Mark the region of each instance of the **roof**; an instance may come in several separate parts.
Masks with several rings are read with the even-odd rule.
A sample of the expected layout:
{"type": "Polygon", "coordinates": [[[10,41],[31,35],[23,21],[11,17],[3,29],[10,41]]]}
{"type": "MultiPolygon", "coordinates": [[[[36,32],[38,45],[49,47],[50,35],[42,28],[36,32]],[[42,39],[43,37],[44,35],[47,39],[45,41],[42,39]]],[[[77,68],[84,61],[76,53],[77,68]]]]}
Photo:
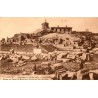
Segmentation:
{"type": "Polygon", "coordinates": [[[45,24],[50,24],[47,22],[43,22],[42,25],[45,24]]]}

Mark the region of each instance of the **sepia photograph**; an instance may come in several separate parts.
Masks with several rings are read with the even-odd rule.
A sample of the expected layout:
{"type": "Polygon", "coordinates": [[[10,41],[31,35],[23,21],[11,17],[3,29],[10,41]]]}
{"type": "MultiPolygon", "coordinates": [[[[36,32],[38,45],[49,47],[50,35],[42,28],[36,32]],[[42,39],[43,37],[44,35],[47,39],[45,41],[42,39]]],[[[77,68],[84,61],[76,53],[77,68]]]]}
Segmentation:
{"type": "Polygon", "coordinates": [[[98,80],[98,17],[0,17],[0,80],[98,80]]]}

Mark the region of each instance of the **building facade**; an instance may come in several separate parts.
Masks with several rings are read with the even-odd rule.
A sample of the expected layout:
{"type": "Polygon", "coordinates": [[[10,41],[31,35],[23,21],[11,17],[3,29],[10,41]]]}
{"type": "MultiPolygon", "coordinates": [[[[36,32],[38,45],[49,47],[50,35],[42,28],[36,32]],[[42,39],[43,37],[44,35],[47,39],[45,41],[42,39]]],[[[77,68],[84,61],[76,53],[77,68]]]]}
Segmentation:
{"type": "Polygon", "coordinates": [[[69,34],[72,33],[72,27],[67,27],[67,24],[65,27],[61,27],[59,26],[55,27],[51,27],[51,30],[55,31],[53,32],[61,33],[65,33],[69,34]]]}
{"type": "Polygon", "coordinates": [[[61,33],[65,33],[69,34],[72,33],[72,27],[68,27],[67,25],[64,27],[59,26],[55,27],[49,27],[49,23],[47,21],[46,23],[46,19],[45,22],[42,23],[42,29],[44,30],[48,30],[49,29],[54,32],[61,33]]]}

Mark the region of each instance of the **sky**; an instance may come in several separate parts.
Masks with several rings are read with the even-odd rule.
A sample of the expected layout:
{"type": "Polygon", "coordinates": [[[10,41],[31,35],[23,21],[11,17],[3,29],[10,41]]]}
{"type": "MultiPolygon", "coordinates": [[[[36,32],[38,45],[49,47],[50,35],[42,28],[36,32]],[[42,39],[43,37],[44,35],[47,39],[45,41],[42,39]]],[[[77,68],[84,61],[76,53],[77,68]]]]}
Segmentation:
{"type": "Polygon", "coordinates": [[[2,38],[13,37],[14,35],[14,34],[22,32],[23,33],[30,33],[36,30],[37,29],[41,29],[41,25],[45,20],[46,18],[46,20],[49,24],[50,28],[52,26],[66,26],[66,25],[74,28],[73,29],[73,30],[80,31],[85,31],[87,29],[92,32],[94,33],[98,33],[98,18],[96,17],[89,18],[85,17],[80,17],[82,18],[76,17],[1,17],[0,20],[0,39],[2,38]]]}

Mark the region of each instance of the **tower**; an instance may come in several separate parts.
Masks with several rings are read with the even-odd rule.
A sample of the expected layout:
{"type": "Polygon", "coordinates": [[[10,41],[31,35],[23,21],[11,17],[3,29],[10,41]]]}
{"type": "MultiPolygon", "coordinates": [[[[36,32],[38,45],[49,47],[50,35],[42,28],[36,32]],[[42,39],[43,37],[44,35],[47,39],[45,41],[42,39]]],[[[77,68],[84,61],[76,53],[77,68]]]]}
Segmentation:
{"type": "Polygon", "coordinates": [[[42,28],[43,30],[47,30],[49,27],[49,23],[47,21],[46,23],[46,18],[45,21],[45,22],[42,23],[42,28]]]}

